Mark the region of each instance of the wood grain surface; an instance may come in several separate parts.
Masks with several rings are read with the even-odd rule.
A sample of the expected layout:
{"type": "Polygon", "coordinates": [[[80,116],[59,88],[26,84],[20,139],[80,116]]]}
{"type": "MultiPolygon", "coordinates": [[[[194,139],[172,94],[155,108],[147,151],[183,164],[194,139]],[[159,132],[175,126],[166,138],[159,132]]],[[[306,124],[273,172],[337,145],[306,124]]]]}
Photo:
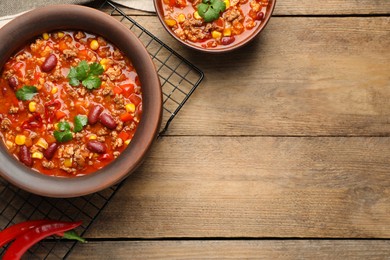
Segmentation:
{"type": "Polygon", "coordinates": [[[165,137],[158,141],[152,152],[139,171],[130,177],[112,200],[88,233],[89,237],[165,238],[170,237],[279,237],[390,238],[390,190],[389,165],[390,153],[386,151],[390,144],[390,138],[285,138],[263,137],[165,137]]]}
{"type": "Polygon", "coordinates": [[[342,260],[347,259],[367,259],[374,260],[387,259],[390,245],[389,241],[378,240],[366,241],[343,241],[325,240],[321,241],[315,240],[288,240],[224,241],[175,241],[169,240],[165,241],[95,242],[81,245],[77,247],[72,257],[79,259],[184,259],[293,259],[338,259],[342,260]]]}

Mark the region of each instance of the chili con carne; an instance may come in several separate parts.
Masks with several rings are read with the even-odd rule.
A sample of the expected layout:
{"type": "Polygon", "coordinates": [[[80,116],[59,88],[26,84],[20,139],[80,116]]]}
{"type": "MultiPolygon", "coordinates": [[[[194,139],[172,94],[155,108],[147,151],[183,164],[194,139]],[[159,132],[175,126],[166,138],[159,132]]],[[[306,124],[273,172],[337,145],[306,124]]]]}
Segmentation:
{"type": "Polygon", "coordinates": [[[120,50],[100,36],[81,31],[57,31],[44,34],[20,50],[6,62],[0,75],[0,128],[0,136],[11,154],[27,166],[46,175],[66,177],[82,176],[98,170],[111,162],[120,155],[132,139],[142,116],[142,88],[136,71],[132,63],[120,50]],[[119,133],[125,133],[126,139],[118,138],[119,133]]]}

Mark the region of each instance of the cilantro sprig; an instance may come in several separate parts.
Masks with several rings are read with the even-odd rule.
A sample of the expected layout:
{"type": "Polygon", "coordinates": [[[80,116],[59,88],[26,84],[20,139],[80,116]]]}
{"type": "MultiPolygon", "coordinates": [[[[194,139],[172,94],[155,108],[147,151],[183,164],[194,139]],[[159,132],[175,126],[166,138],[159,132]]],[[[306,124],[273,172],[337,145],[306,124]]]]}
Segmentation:
{"type": "Polygon", "coordinates": [[[98,76],[102,74],[104,70],[101,64],[95,62],[90,64],[89,65],[87,61],[83,60],[79,62],[79,64],[75,67],[71,67],[69,73],[67,77],[69,80],[69,84],[72,86],[78,86],[81,84],[80,83],[85,87],[90,90],[94,89],[98,89],[101,85],[101,81],[99,77],[98,76]]]}
{"type": "Polygon", "coordinates": [[[21,88],[17,90],[15,94],[16,94],[17,99],[25,101],[27,100],[31,100],[38,92],[37,88],[34,86],[28,86],[26,85],[21,88]]]}
{"type": "Polygon", "coordinates": [[[74,132],[79,132],[83,130],[83,127],[87,125],[88,121],[88,120],[87,116],[83,115],[77,115],[76,117],[75,115],[74,122],[74,132]]]}
{"type": "Polygon", "coordinates": [[[204,20],[206,22],[211,22],[218,19],[220,17],[220,13],[226,10],[226,5],[224,1],[220,0],[204,0],[197,6],[197,10],[199,14],[204,20]]]}
{"type": "MultiPolygon", "coordinates": [[[[55,130],[53,134],[56,140],[61,143],[63,142],[67,142],[73,139],[73,136],[70,123],[66,121],[62,121],[57,124],[57,130],[55,130]]],[[[76,133],[82,131],[84,127],[88,124],[88,117],[85,115],[75,115],[73,124],[74,122],[73,132],[76,133]]]]}
{"type": "Polygon", "coordinates": [[[54,134],[55,139],[59,142],[66,142],[72,140],[73,138],[72,132],[70,130],[70,125],[69,123],[65,121],[62,121],[57,124],[58,130],[55,130],[53,134],[54,134]]]}

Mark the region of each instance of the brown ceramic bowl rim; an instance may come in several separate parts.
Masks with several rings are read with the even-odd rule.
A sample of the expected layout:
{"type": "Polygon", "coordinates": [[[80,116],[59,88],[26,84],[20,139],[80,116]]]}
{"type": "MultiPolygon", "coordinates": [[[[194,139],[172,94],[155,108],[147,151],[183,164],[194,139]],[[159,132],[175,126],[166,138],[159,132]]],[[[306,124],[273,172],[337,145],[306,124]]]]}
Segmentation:
{"type": "Polygon", "coordinates": [[[112,163],[97,171],[85,176],[70,178],[64,178],[48,176],[35,171],[25,166],[10,155],[4,144],[0,141],[0,175],[9,182],[24,190],[43,196],[54,197],[75,197],[89,194],[100,191],[117,183],[126,177],[140,165],[156,137],[160,128],[162,108],[162,95],[160,81],[153,61],[142,43],[128,28],[114,18],[96,9],[77,5],[53,5],[35,9],[16,18],[0,29],[0,69],[4,65],[8,58],[30,41],[43,33],[58,30],[80,30],[100,35],[120,49],[132,62],[138,74],[143,90],[143,114],[136,132],[129,146],[112,163]]]}
{"type": "Polygon", "coordinates": [[[206,49],[182,40],[168,27],[164,21],[164,15],[162,9],[163,8],[162,3],[163,0],[153,0],[155,9],[157,14],[158,18],[165,29],[171,36],[184,45],[192,49],[202,52],[214,54],[220,53],[224,53],[232,51],[237,49],[249,43],[253,39],[265,28],[269,21],[273,13],[276,4],[276,0],[270,0],[268,8],[268,12],[266,13],[262,23],[258,26],[250,33],[248,37],[243,38],[243,39],[232,44],[228,45],[224,47],[208,48],[206,49]]]}

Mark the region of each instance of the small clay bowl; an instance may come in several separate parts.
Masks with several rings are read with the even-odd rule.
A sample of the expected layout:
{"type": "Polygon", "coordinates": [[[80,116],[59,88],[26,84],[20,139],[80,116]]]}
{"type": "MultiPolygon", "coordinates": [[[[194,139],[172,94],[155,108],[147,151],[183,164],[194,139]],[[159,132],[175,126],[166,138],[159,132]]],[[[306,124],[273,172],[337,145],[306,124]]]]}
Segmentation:
{"type": "Polygon", "coordinates": [[[103,37],[112,43],[119,49],[131,60],[138,74],[142,86],[143,100],[143,114],[135,134],[129,146],[112,163],[97,171],[81,177],[65,178],[48,176],[33,170],[27,167],[12,156],[1,141],[0,148],[0,174],[4,179],[18,187],[29,192],[48,197],[59,197],[64,198],[81,196],[97,192],[116,184],[125,178],[141,164],[160,130],[162,107],[162,93],[159,78],[154,64],[144,46],[130,30],[112,17],[100,11],[87,7],[75,5],[54,5],[35,9],[16,18],[0,29],[0,67],[4,66],[9,57],[33,39],[47,32],[58,30],[79,30],[92,33],[103,37]]]}
{"type": "MultiPolygon", "coordinates": [[[[174,38],[178,41],[185,46],[195,50],[207,53],[223,53],[230,52],[239,48],[247,44],[251,41],[265,28],[269,21],[273,13],[276,4],[276,0],[270,0],[268,5],[264,16],[259,25],[254,28],[250,30],[245,31],[243,34],[238,36],[234,42],[227,45],[218,45],[217,47],[213,47],[205,48],[199,45],[186,40],[183,40],[177,36],[164,20],[164,7],[163,0],[153,0],[157,15],[161,23],[167,32],[174,38]]],[[[174,8],[180,14],[180,8],[174,8]]],[[[187,1],[187,5],[191,5],[192,3],[187,1]]]]}

